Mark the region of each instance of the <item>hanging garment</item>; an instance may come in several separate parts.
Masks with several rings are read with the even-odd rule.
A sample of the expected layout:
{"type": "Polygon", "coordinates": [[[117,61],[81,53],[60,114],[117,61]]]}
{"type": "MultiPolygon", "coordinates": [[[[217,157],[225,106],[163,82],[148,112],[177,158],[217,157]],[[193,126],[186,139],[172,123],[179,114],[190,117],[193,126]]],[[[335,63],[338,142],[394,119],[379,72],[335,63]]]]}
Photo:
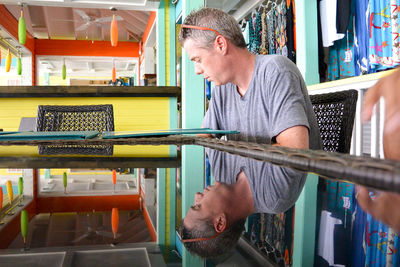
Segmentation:
{"type": "Polygon", "coordinates": [[[353,77],[355,74],[354,49],[354,40],[353,25],[352,19],[348,26],[348,30],[346,33],[346,37],[340,40],[334,42],[334,46],[329,47],[329,53],[328,76],[328,80],[335,80],[349,77],[353,77]]]}
{"type": "Polygon", "coordinates": [[[295,37],[295,29],[294,14],[293,1],[289,0],[289,4],[287,8],[286,16],[287,20],[286,24],[287,44],[288,53],[288,57],[292,62],[296,63],[296,58],[295,37]]]}
{"type": "Polygon", "coordinates": [[[294,208],[294,206],[285,212],[285,220],[284,247],[284,251],[283,249],[284,254],[284,258],[286,265],[291,266],[292,264],[293,244],[294,223],[295,206],[294,208]]]}
{"type": "Polygon", "coordinates": [[[332,46],[334,41],[342,39],[344,36],[344,34],[338,34],[337,32],[336,25],[337,1],[335,0],[321,0],[320,3],[320,17],[322,34],[323,46],[326,47],[332,46]]]}
{"type": "Polygon", "coordinates": [[[293,27],[292,27],[294,39],[294,50],[298,49],[297,48],[296,37],[296,23],[295,2],[294,0],[287,0],[287,7],[292,6],[293,20],[293,27]]]}
{"type": "Polygon", "coordinates": [[[277,24],[275,29],[276,53],[287,57],[288,56],[288,52],[286,44],[287,40],[286,33],[286,4],[283,0],[282,3],[277,6],[276,10],[277,24]]]}
{"type": "Polygon", "coordinates": [[[268,38],[267,36],[269,50],[269,54],[276,54],[275,41],[275,36],[276,18],[274,9],[271,9],[267,14],[267,30],[268,38]]]}
{"type": "Polygon", "coordinates": [[[372,68],[378,70],[383,70],[388,68],[392,68],[395,64],[393,63],[392,54],[392,36],[391,15],[390,0],[371,0],[370,3],[369,33],[369,62],[372,68]]]}
{"type": "Polygon", "coordinates": [[[268,38],[267,31],[268,31],[266,18],[267,12],[266,14],[266,9],[264,8],[262,13],[261,16],[261,37],[261,42],[259,54],[268,54],[268,45],[267,36],[268,38]]]}
{"type": "Polygon", "coordinates": [[[250,30],[249,47],[249,51],[254,54],[258,54],[260,48],[261,40],[261,15],[258,11],[252,15],[252,17],[249,21],[250,26],[249,32],[250,30]]]}
{"type": "Polygon", "coordinates": [[[337,10],[336,23],[337,33],[340,33],[345,34],[348,28],[349,23],[350,21],[351,7],[352,1],[350,0],[337,0],[337,10]]]}
{"type": "Polygon", "coordinates": [[[352,240],[351,245],[352,249],[351,262],[351,267],[365,267],[366,244],[365,240],[366,218],[366,213],[362,210],[357,201],[355,201],[354,209],[352,217],[352,240]]]}
{"type": "Polygon", "coordinates": [[[355,36],[354,43],[355,47],[354,51],[355,69],[355,75],[357,76],[368,73],[375,72],[374,70],[371,70],[369,63],[369,33],[368,29],[369,21],[369,14],[368,10],[369,4],[369,0],[356,0],[355,3],[355,36]]]}
{"type": "MultiPolygon", "coordinates": [[[[323,47],[322,34],[321,20],[319,19],[317,20],[318,34],[318,68],[320,80],[321,83],[324,82],[328,81],[327,76],[328,71],[327,70],[327,64],[325,61],[325,52],[323,47]]],[[[319,18],[321,17],[320,10],[320,1],[317,1],[317,17],[319,18]]]]}
{"type": "Polygon", "coordinates": [[[245,41],[246,44],[249,45],[250,34],[249,29],[249,21],[248,23],[247,21],[245,26],[243,30],[242,28],[242,33],[244,37],[245,41]]]}
{"type": "MultiPolygon", "coordinates": [[[[376,220],[368,213],[366,216],[366,234],[365,239],[366,249],[365,266],[372,267],[382,267],[399,266],[399,238],[398,234],[389,228],[383,223],[376,220]]],[[[371,198],[375,197],[373,193],[370,193],[371,198]]]]}
{"type": "Polygon", "coordinates": [[[400,34],[399,27],[399,11],[400,5],[398,5],[397,0],[391,0],[391,14],[392,44],[392,56],[393,64],[396,65],[400,64],[400,56],[399,37],[399,32],[400,34]]]}
{"type": "Polygon", "coordinates": [[[334,259],[334,233],[335,225],[342,225],[342,220],[332,217],[332,213],[325,210],[323,210],[321,214],[318,245],[317,255],[321,256],[323,259],[329,263],[329,266],[336,266],[334,267],[345,266],[343,265],[336,265],[334,259]]]}
{"type": "Polygon", "coordinates": [[[396,234],[393,229],[389,228],[388,233],[388,240],[386,254],[386,262],[385,266],[387,267],[391,267],[396,266],[398,265],[393,265],[393,252],[395,252],[395,245],[394,247],[395,238],[396,234]]]}
{"type": "Polygon", "coordinates": [[[377,267],[385,266],[386,261],[385,256],[386,258],[387,242],[387,232],[388,228],[381,223],[373,219],[371,215],[367,213],[367,220],[366,241],[367,245],[366,256],[366,263],[365,261],[366,266],[377,267]]]}

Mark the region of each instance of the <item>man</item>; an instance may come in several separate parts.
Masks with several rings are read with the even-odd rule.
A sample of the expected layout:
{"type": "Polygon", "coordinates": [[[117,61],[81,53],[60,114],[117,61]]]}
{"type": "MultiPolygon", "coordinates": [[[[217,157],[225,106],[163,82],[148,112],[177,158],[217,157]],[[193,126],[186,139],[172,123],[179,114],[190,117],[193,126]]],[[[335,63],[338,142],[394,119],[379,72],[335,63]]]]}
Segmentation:
{"type": "MultiPolygon", "coordinates": [[[[381,96],[385,98],[385,119],[383,137],[384,152],[387,159],[400,160],[400,79],[400,70],[397,70],[390,75],[379,80],[376,85],[375,85],[368,90],[365,96],[363,108],[363,121],[365,122],[371,118],[374,106],[381,96]]],[[[400,233],[400,194],[392,193],[379,193],[374,200],[370,198],[368,190],[364,187],[359,187],[357,191],[357,199],[361,207],[375,218],[387,224],[400,233]]]]}
{"type": "MultiPolygon", "coordinates": [[[[305,149],[317,149],[321,147],[321,143],[318,125],[308,95],[305,83],[297,67],[287,58],[280,56],[264,56],[251,54],[247,49],[242,33],[235,19],[221,10],[210,8],[203,8],[189,13],[181,27],[180,40],[191,61],[194,61],[195,73],[203,75],[205,79],[214,82],[215,86],[208,110],[203,121],[203,127],[228,130],[239,130],[240,134],[227,136],[228,139],[270,144],[305,149]]],[[[206,226],[199,220],[188,227],[184,219],[183,224],[185,238],[193,242],[185,242],[186,247],[196,244],[206,247],[210,243],[209,239],[222,240],[218,246],[227,250],[231,248],[226,246],[225,237],[231,235],[231,229],[241,229],[240,225],[226,223],[225,225],[214,224],[210,231],[204,230],[206,226]]]]}

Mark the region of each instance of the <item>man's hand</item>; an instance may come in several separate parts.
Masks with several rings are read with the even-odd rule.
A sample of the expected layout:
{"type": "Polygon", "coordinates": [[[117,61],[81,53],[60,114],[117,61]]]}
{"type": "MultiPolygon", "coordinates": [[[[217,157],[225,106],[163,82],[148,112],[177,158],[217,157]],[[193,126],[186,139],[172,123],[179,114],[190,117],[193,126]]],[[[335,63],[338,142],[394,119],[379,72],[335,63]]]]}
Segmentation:
{"type": "Polygon", "coordinates": [[[381,96],[385,101],[385,118],[383,136],[383,141],[385,157],[389,159],[400,160],[400,71],[397,70],[386,77],[380,79],[377,83],[366,92],[363,107],[362,116],[363,122],[367,121],[371,118],[374,106],[381,96]]]}
{"type": "Polygon", "coordinates": [[[400,131],[400,70],[396,70],[396,71],[385,77],[380,79],[375,85],[368,89],[364,97],[362,116],[363,122],[370,120],[373,110],[374,106],[381,96],[385,101],[385,131],[389,134],[396,131],[400,131]]]}
{"type": "MultiPolygon", "coordinates": [[[[374,106],[379,99],[383,97],[385,101],[385,117],[383,139],[384,152],[387,159],[400,160],[400,70],[396,70],[395,72],[381,79],[373,86],[369,89],[365,95],[363,106],[362,115],[363,123],[371,119],[374,106]]],[[[363,187],[359,187],[357,191],[357,198],[358,202],[362,208],[376,219],[386,223],[400,234],[400,194],[387,192],[381,193],[374,199],[371,199],[367,188],[363,187]]]]}
{"type": "Polygon", "coordinates": [[[389,192],[382,193],[376,196],[375,199],[371,199],[369,195],[368,189],[364,187],[358,187],[356,197],[361,208],[372,215],[376,219],[388,225],[394,229],[398,233],[400,233],[400,195],[396,193],[387,193],[389,192]]]}

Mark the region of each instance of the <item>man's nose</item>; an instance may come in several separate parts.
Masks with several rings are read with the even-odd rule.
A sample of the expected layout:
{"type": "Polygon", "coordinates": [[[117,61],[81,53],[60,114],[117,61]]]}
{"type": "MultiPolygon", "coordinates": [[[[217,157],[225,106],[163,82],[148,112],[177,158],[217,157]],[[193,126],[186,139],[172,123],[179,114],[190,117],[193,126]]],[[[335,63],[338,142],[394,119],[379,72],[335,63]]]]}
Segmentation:
{"type": "Polygon", "coordinates": [[[199,192],[198,191],[195,195],[195,204],[199,204],[197,203],[202,199],[203,195],[203,193],[199,192]]]}
{"type": "Polygon", "coordinates": [[[203,73],[203,69],[196,64],[195,65],[195,72],[198,76],[199,75],[203,73]]]}

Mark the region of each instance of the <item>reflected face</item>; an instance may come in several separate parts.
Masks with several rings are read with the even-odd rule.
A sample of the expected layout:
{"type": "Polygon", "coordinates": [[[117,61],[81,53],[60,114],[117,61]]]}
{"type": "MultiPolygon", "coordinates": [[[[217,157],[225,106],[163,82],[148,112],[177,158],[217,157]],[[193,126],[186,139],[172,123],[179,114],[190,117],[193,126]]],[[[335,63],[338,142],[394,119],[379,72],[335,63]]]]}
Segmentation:
{"type": "Polygon", "coordinates": [[[190,60],[194,62],[194,66],[195,72],[198,75],[202,74],[204,78],[215,83],[216,86],[227,83],[223,78],[223,74],[224,66],[222,65],[223,59],[214,47],[208,48],[200,47],[193,39],[189,38],[184,42],[183,46],[188,55],[190,60]]]}
{"type": "Polygon", "coordinates": [[[194,204],[189,210],[186,215],[184,219],[185,226],[190,229],[196,226],[198,221],[212,221],[215,216],[220,213],[225,211],[223,210],[229,202],[230,190],[228,185],[224,183],[215,182],[214,186],[209,186],[202,191],[204,192],[197,192],[195,195],[194,204]]]}

